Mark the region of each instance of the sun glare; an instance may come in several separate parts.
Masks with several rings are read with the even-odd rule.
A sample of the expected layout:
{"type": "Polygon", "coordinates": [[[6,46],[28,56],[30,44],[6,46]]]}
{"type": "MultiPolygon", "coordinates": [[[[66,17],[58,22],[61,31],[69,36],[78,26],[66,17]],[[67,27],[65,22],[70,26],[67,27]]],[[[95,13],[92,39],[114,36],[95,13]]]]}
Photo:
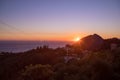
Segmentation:
{"type": "Polygon", "coordinates": [[[77,37],[73,40],[76,42],[80,41],[80,37],[77,37]]]}

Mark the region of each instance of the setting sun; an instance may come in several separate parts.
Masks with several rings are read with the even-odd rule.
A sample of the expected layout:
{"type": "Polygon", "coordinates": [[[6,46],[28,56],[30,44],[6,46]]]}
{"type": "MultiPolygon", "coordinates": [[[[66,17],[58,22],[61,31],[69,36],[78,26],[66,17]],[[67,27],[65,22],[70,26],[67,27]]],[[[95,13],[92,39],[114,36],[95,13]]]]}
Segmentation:
{"type": "Polygon", "coordinates": [[[80,37],[77,37],[73,40],[76,42],[80,41],[80,37]]]}

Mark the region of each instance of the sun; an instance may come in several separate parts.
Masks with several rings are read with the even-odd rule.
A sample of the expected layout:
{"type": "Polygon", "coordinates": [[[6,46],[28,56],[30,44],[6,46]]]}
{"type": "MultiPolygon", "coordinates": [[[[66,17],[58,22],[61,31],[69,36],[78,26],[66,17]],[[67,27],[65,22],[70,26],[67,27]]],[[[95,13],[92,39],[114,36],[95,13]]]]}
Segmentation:
{"type": "Polygon", "coordinates": [[[73,41],[77,42],[80,41],[81,38],[80,37],[76,37],[73,41]]]}

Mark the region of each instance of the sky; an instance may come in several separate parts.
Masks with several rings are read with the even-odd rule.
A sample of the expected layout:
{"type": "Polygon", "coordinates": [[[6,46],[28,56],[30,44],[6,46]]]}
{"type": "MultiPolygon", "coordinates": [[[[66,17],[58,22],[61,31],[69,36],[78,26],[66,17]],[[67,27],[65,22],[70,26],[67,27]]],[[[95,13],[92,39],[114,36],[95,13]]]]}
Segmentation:
{"type": "Polygon", "coordinates": [[[81,38],[87,35],[96,33],[100,35],[104,38],[107,38],[116,37],[120,38],[120,0],[0,0],[0,40],[71,40],[76,37],[81,37],[81,38]]]}

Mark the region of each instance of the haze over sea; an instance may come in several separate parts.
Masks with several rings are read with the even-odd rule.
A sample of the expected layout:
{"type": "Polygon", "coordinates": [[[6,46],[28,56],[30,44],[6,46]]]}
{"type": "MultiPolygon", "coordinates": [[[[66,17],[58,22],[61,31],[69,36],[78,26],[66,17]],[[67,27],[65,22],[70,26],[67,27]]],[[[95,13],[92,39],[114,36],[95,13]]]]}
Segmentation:
{"type": "Polygon", "coordinates": [[[0,52],[22,52],[27,51],[31,49],[33,49],[39,46],[43,46],[46,45],[50,48],[54,48],[63,47],[67,44],[71,43],[72,42],[62,41],[0,41],[0,52]]]}

